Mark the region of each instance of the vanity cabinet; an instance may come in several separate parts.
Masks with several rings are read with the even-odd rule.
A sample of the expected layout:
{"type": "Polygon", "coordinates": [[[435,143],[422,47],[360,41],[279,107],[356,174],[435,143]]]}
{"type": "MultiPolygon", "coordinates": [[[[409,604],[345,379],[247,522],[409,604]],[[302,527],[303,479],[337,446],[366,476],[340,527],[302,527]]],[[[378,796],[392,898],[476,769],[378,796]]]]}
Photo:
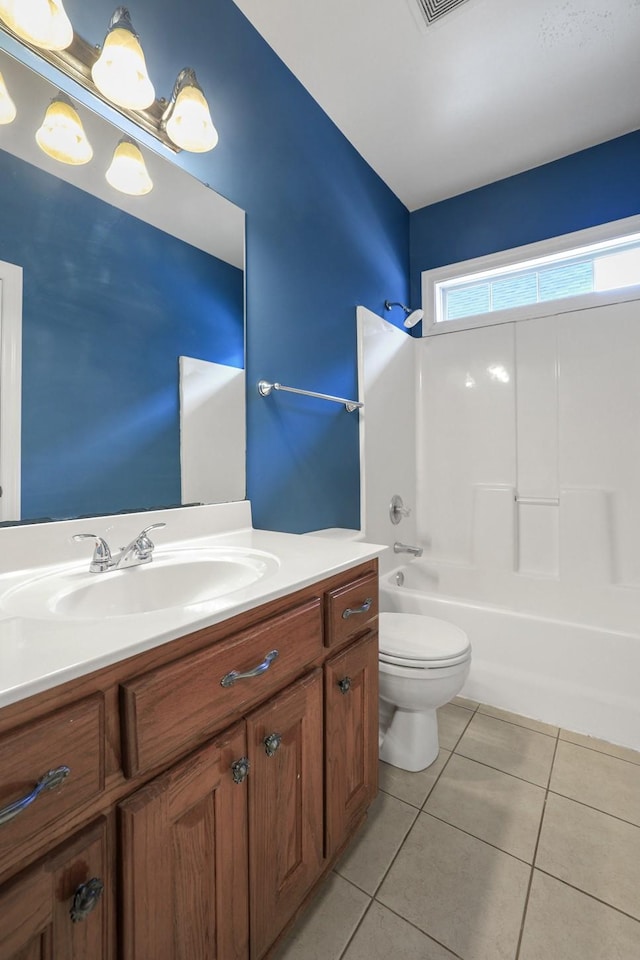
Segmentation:
{"type": "Polygon", "coordinates": [[[43,794],[0,828],[0,928],[0,960],[196,960],[266,960],[276,942],[353,835],[377,791],[377,564],[374,559],[340,574],[0,711],[0,810],[29,789],[51,762],[71,768],[60,786],[43,794]],[[102,894],[84,920],[74,923],[68,918],[76,890],[101,877],[102,894]],[[119,887],[114,897],[114,863],[119,887]]]}

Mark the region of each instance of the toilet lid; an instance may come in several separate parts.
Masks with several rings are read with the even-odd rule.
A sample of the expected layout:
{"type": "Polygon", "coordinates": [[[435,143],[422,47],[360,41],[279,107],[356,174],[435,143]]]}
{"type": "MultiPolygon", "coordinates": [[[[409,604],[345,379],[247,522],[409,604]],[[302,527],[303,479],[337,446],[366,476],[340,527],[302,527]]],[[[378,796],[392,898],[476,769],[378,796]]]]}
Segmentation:
{"type": "Polygon", "coordinates": [[[379,638],[380,660],[394,664],[418,667],[422,665],[430,665],[440,667],[455,665],[469,658],[471,647],[466,633],[454,624],[432,617],[415,614],[381,612],[379,616],[379,638]]]}

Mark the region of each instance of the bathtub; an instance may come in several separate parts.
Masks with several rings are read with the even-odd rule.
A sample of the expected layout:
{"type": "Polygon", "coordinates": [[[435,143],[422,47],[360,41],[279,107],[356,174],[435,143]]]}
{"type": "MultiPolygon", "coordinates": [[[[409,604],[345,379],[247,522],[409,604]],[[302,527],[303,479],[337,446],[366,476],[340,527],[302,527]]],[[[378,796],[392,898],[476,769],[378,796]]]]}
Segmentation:
{"type": "MultiPolygon", "coordinates": [[[[636,631],[620,629],[619,609],[615,627],[582,623],[559,616],[560,603],[550,603],[555,615],[551,616],[496,605],[452,594],[458,583],[450,570],[444,576],[423,560],[415,560],[380,577],[380,610],[423,614],[454,623],[467,632],[473,649],[470,675],[460,695],[640,751],[640,618],[635,619],[636,631]],[[398,573],[405,582],[398,584],[398,573]]],[[[463,572],[466,592],[473,593],[468,572],[463,572]]],[[[600,603],[600,621],[606,616],[600,603]]],[[[568,614],[576,614],[569,605],[568,614]]],[[[540,608],[540,595],[535,601],[540,608]]],[[[515,598],[523,606],[522,597],[515,598]]]]}

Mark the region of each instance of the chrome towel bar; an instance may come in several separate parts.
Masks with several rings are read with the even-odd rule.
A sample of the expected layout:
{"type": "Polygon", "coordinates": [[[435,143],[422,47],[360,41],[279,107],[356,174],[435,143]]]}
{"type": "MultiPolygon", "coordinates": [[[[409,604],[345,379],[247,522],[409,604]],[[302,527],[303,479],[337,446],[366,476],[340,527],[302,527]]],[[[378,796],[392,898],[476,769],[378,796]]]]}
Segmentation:
{"type": "Polygon", "coordinates": [[[337,403],[343,404],[348,412],[352,412],[359,408],[363,408],[364,404],[361,402],[301,389],[285,386],[277,382],[271,383],[265,380],[258,381],[258,390],[261,396],[266,397],[270,395],[273,390],[288,392],[296,394],[318,398],[337,403]]]}

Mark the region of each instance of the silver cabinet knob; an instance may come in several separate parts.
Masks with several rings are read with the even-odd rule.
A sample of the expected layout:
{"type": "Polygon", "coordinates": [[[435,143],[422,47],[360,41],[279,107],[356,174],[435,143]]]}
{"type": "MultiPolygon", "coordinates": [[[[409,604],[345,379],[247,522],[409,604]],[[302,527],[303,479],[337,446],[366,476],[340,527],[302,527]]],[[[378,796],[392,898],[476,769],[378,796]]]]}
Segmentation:
{"type": "Polygon", "coordinates": [[[268,757],[273,757],[280,746],[282,739],[282,735],[278,733],[273,732],[264,739],[263,744],[264,742],[265,751],[268,757]]]}

